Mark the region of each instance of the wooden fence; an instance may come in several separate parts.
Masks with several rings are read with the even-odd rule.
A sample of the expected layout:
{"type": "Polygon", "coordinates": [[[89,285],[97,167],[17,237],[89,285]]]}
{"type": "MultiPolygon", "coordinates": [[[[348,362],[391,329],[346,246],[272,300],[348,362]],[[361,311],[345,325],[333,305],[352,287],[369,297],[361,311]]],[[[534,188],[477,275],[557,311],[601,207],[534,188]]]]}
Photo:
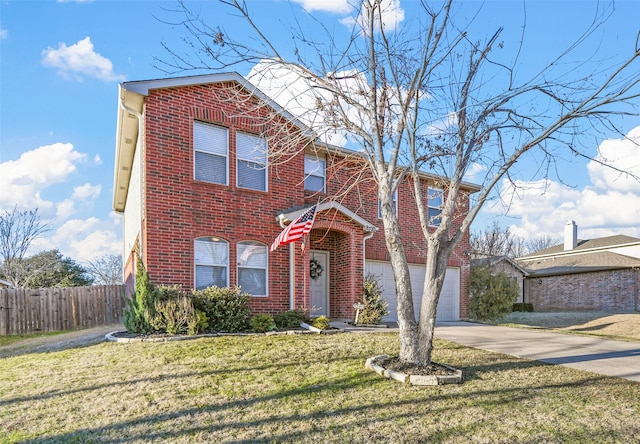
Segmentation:
{"type": "Polygon", "coordinates": [[[124,285],[109,285],[107,286],[96,286],[61,288],[27,289],[0,289],[0,335],[76,330],[98,326],[114,324],[121,322],[124,305],[124,285]]]}

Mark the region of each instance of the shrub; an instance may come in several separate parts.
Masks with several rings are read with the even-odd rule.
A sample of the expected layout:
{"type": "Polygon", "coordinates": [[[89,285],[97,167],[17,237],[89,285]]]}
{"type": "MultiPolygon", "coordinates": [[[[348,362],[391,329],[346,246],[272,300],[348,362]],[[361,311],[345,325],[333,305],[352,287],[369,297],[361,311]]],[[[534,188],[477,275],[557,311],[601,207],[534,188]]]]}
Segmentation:
{"type": "Polygon", "coordinates": [[[513,312],[532,312],[534,311],[533,304],[529,303],[514,303],[512,309],[513,312]]]}
{"type": "Polygon", "coordinates": [[[237,332],[248,330],[251,313],[248,306],[250,299],[250,295],[246,293],[241,293],[240,288],[236,287],[232,288],[211,286],[203,290],[197,290],[193,291],[193,302],[196,309],[202,311],[206,316],[208,323],[208,329],[214,331],[237,332]]]}
{"type": "Polygon", "coordinates": [[[300,324],[307,321],[307,317],[305,313],[302,309],[296,309],[283,312],[276,315],[274,320],[277,327],[281,329],[296,328],[300,327],[300,324]]]}
{"type": "Polygon", "coordinates": [[[272,315],[266,314],[259,314],[252,317],[250,322],[252,330],[262,333],[269,331],[276,330],[276,324],[272,315]]]}
{"type": "Polygon", "coordinates": [[[161,286],[156,288],[155,315],[151,322],[154,329],[160,331],[165,331],[170,334],[187,334],[192,335],[197,334],[205,330],[207,325],[207,318],[205,313],[195,309],[192,298],[185,294],[179,286],[161,286]]]}
{"type": "Polygon", "coordinates": [[[489,267],[477,267],[472,270],[470,278],[470,309],[473,316],[479,319],[488,320],[496,320],[511,312],[514,303],[518,297],[519,291],[517,283],[504,273],[499,273],[495,275],[491,275],[491,271],[489,267]]]}
{"type": "Polygon", "coordinates": [[[315,318],[312,323],[313,327],[317,328],[321,330],[326,330],[330,328],[330,323],[329,319],[325,316],[320,316],[316,318],[315,318]]]}
{"type": "Polygon", "coordinates": [[[141,260],[138,260],[137,267],[135,290],[134,294],[126,300],[126,306],[123,311],[123,322],[126,329],[129,333],[148,334],[155,330],[152,325],[152,321],[155,316],[155,303],[157,294],[153,285],[150,281],[149,276],[141,260]]]}
{"type": "Polygon", "coordinates": [[[367,274],[364,282],[362,304],[364,305],[364,309],[360,311],[358,318],[358,324],[375,324],[379,323],[383,316],[388,315],[388,301],[382,297],[382,289],[378,279],[374,274],[367,274]]]}

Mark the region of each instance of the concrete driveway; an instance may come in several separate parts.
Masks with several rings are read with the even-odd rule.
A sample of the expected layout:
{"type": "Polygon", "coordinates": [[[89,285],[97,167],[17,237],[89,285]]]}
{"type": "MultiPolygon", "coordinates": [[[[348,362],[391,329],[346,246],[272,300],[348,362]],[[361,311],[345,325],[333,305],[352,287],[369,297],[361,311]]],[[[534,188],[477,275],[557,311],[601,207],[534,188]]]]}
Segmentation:
{"type": "Polygon", "coordinates": [[[561,365],[604,375],[617,377],[640,382],[640,343],[620,341],[573,334],[552,333],[548,331],[492,326],[467,322],[443,322],[436,325],[435,336],[471,347],[501,353],[526,359],[561,365]]]}

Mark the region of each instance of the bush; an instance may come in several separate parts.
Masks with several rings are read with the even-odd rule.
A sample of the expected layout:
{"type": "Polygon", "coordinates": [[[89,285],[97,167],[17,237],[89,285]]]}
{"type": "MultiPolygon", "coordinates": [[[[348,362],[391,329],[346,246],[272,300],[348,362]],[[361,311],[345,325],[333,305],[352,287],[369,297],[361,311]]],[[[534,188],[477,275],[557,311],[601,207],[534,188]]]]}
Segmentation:
{"type": "Polygon", "coordinates": [[[282,313],[277,314],[274,319],[276,324],[277,328],[282,329],[299,328],[300,324],[307,321],[307,317],[304,311],[300,309],[293,310],[289,310],[282,313]]]}
{"type": "Polygon", "coordinates": [[[382,297],[382,289],[378,279],[374,274],[367,274],[364,282],[362,303],[365,307],[360,312],[357,320],[359,324],[378,324],[382,318],[388,314],[388,301],[382,297]]]}
{"type": "Polygon", "coordinates": [[[129,333],[145,334],[152,333],[155,329],[152,324],[152,321],[155,316],[155,303],[157,298],[157,294],[153,285],[150,281],[148,274],[141,260],[138,260],[137,267],[135,290],[134,294],[126,300],[126,306],[123,311],[123,322],[126,329],[129,333]]]}
{"type": "Polygon", "coordinates": [[[179,286],[161,286],[156,289],[155,311],[155,315],[151,322],[154,329],[160,331],[165,331],[170,334],[185,334],[194,335],[200,333],[206,329],[207,325],[207,318],[204,312],[195,309],[192,298],[185,294],[179,286]]]}
{"type": "Polygon", "coordinates": [[[252,330],[262,333],[269,331],[276,330],[276,324],[273,317],[268,314],[259,314],[252,317],[250,322],[252,330]]]}
{"type": "Polygon", "coordinates": [[[510,278],[504,273],[499,273],[492,276],[491,271],[489,267],[477,267],[472,270],[470,280],[470,308],[472,316],[484,320],[496,320],[511,312],[513,306],[519,294],[518,286],[514,279],[510,278]]]}
{"type": "Polygon", "coordinates": [[[236,287],[232,288],[211,286],[203,290],[193,290],[193,302],[196,309],[202,311],[206,316],[208,323],[208,329],[213,331],[236,332],[247,331],[249,327],[249,323],[251,315],[248,305],[250,300],[250,295],[246,293],[241,293],[240,288],[236,287]]]}
{"type": "Polygon", "coordinates": [[[529,303],[514,303],[512,309],[513,312],[532,312],[534,311],[533,304],[529,303]]]}
{"type": "Polygon", "coordinates": [[[325,316],[320,316],[316,318],[312,321],[312,326],[321,330],[326,330],[330,328],[330,323],[329,319],[325,316]]]}

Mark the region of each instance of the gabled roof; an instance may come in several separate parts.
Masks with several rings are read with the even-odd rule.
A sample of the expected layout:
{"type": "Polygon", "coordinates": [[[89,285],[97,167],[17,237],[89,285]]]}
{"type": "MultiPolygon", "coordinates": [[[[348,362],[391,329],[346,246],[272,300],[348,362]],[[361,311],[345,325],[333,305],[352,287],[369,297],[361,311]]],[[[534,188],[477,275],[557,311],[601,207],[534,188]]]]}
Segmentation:
{"type": "Polygon", "coordinates": [[[151,80],[123,82],[119,86],[119,97],[116,142],[116,151],[114,175],[114,184],[113,207],[116,212],[123,212],[125,207],[134,156],[140,132],[144,101],[151,90],[228,82],[235,82],[241,85],[277,112],[294,124],[312,139],[313,135],[310,129],[274,101],[270,99],[238,73],[234,72],[224,73],[151,80]]]}
{"type": "Polygon", "coordinates": [[[496,265],[501,262],[505,262],[512,266],[522,273],[524,276],[528,276],[529,272],[518,264],[516,261],[507,256],[489,256],[491,257],[477,258],[471,260],[471,266],[474,267],[483,266],[487,266],[491,267],[496,265]]]}
{"type": "MultiPolygon", "coordinates": [[[[316,209],[316,213],[333,209],[341,213],[363,227],[364,231],[372,233],[377,231],[377,227],[336,201],[328,201],[330,202],[319,203],[316,209]]],[[[292,221],[305,212],[310,207],[303,207],[284,211],[275,218],[282,226],[287,221],[292,221]]]]}
{"type": "Polygon", "coordinates": [[[527,261],[517,260],[523,267],[527,269],[532,277],[565,274],[572,274],[588,272],[612,270],[628,268],[640,268],[640,259],[606,251],[598,251],[586,254],[569,255],[541,258],[527,261]]]}
{"type": "Polygon", "coordinates": [[[578,240],[576,248],[569,250],[564,250],[564,244],[561,244],[534,252],[517,259],[523,259],[562,254],[572,254],[594,249],[605,249],[613,247],[618,247],[636,244],[640,244],[640,239],[634,237],[623,235],[615,235],[596,239],[582,240],[578,240]]]}
{"type": "MultiPolygon", "coordinates": [[[[123,82],[119,86],[119,96],[116,138],[116,152],[114,174],[113,208],[117,212],[123,213],[126,203],[134,156],[140,135],[140,131],[143,127],[141,122],[145,98],[151,90],[228,82],[236,82],[295,125],[316,144],[332,150],[340,151],[346,154],[357,154],[357,152],[341,147],[329,146],[319,141],[312,130],[289,112],[267,96],[237,72],[222,73],[140,81],[123,82]]],[[[463,182],[462,186],[472,192],[477,192],[482,188],[475,184],[463,182]]],[[[437,180],[443,178],[427,172],[420,172],[421,176],[428,180],[437,180]]]]}

